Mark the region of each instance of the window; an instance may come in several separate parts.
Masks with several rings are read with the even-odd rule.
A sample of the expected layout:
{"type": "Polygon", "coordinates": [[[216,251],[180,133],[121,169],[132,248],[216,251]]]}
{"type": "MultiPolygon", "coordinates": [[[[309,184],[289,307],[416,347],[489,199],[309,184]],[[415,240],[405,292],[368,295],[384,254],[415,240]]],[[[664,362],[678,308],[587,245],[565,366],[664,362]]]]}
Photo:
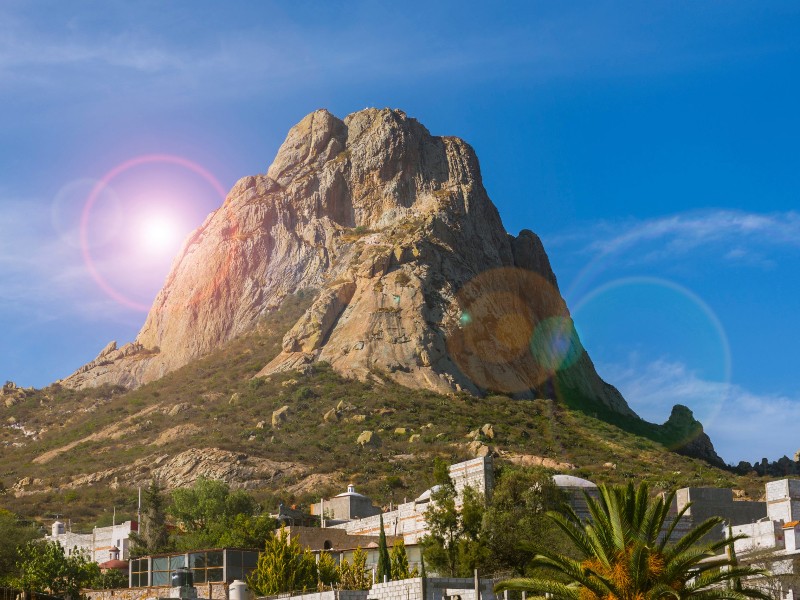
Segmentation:
{"type": "Polygon", "coordinates": [[[142,559],[136,559],[131,561],[130,581],[129,582],[130,587],[145,587],[149,585],[148,578],[148,561],[147,557],[142,559]]]}

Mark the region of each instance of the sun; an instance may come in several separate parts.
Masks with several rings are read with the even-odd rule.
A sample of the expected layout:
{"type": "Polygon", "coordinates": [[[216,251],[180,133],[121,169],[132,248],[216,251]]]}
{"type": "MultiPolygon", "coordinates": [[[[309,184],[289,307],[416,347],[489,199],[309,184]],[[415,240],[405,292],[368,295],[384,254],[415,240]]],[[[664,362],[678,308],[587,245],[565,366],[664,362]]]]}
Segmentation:
{"type": "Polygon", "coordinates": [[[166,213],[151,213],[140,218],[136,233],[137,245],[144,254],[158,256],[174,252],[180,236],[178,223],[172,216],[166,213]]]}

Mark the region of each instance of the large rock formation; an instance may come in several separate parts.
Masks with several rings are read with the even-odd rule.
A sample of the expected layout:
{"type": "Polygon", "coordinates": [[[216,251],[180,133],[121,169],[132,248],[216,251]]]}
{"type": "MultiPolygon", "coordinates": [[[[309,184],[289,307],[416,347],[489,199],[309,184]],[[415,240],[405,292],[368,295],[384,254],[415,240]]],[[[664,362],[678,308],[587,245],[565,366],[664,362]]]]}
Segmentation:
{"type": "Polygon", "coordinates": [[[483,186],[478,161],[471,147],[458,138],[432,136],[423,126],[400,111],[367,109],[341,120],[324,110],[313,112],[292,128],[266,174],[246,177],[237,182],[222,205],[186,241],[136,340],[120,348],[110,344],[97,359],[61,382],[74,388],[109,383],[133,387],[158,378],[253,327],[262,314],[279,306],[287,296],[306,287],[320,291],[312,306],[284,337],[282,352],[264,367],[260,376],[325,360],[342,374],[358,377],[388,376],[403,384],[440,391],[499,392],[527,396],[563,397],[635,417],[617,390],[601,380],[580,344],[540,239],[527,229],[515,237],[507,234],[483,186]]]}

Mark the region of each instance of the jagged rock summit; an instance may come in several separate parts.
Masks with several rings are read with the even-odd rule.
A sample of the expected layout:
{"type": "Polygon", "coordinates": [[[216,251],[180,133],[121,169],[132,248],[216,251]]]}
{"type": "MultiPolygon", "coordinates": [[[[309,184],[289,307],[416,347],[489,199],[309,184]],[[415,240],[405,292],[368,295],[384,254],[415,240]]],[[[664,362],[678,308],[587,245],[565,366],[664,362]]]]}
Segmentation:
{"type": "Polygon", "coordinates": [[[405,385],[445,392],[464,390],[476,394],[499,392],[522,396],[565,397],[635,417],[618,391],[601,380],[579,341],[542,244],[533,232],[525,230],[515,237],[508,234],[482,183],[478,161],[472,147],[458,138],[432,136],[424,126],[401,111],[365,109],[341,120],[324,110],[315,111],[291,129],[267,173],[238,180],[223,203],[186,241],[136,340],[119,348],[111,342],[96,359],[61,382],[75,388],[111,383],[134,387],[158,378],[254,327],[260,317],[300,290],[313,290],[317,300],[284,337],[282,352],[261,370],[261,376],[326,360],[341,374],[360,378],[390,377],[405,385]]]}

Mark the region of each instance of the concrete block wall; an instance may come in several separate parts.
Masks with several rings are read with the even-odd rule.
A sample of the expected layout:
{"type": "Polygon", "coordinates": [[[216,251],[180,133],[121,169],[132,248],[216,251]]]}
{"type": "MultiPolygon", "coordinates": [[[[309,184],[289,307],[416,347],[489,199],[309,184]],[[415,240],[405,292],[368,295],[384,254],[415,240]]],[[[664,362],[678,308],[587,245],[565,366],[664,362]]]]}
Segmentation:
{"type": "MultiPolygon", "coordinates": [[[[424,587],[421,578],[412,578],[404,580],[381,583],[373,585],[366,600],[445,600],[457,597],[461,600],[475,600],[474,579],[454,578],[426,578],[424,587]],[[423,598],[423,586],[425,591],[423,598]]],[[[488,579],[480,579],[480,600],[495,600],[493,588],[493,581],[488,579]]]]}
{"type": "MultiPolygon", "coordinates": [[[[402,535],[405,544],[416,544],[427,532],[427,525],[424,514],[430,503],[413,501],[401,504],[394,510],[383,513],[384,526],[386,535],[402,535]]],[[[459,497],[464,487],[469,486],[482,493],[489,499],[494,485],[493,465],[491,456],[474,459],[449,466],[449,473],[459,497]]],[[[379,535],[379,515],[369,517],[335,525],[331,527],[345,529],[349,535],[379,535]]]]}
{"type": "MultiPolygon", "coordinates": [[[[428,503],[420,504],[409,502],[400,505],[394,510],[383,514],[385,535],[389,536],[393,535],[402,536],[405,544],[415,544],[427,532],[427,525],[423,514],[427,509],[428,503]]],[[[380,532],[380,516],[374,516],[352,521],[346,523],[338,524],[332,527],[343,529],[350,535],[378,536],[380,532]]]]}
{"type": "Polygon", "coordinates": [[[494,475],[492,458],[490,454],[489,456],[476,458],[465,462],[454,464],[449,467],[449,474],[454,484],[456,491],[460,497],[462,491],[465,487],[469,486],[483,494],[489,499],[494,485],[494,475]]]}
{"type": "Polygon", "coordinates": [[[748,537],[735,542],[734,548],[737,553],[743,553],[765,549],[784,549],[784,536],[781,523],[765,519],[758,522],[730,527],[734,536],[743,534],[748,537]]]}
{"type": "Polygon", "coordinates": [[[783,521],[784,523],[796,520],[800,520],[800,480],[794,479],[784,479],[777,481],[769,482],[766,484],[767,508],[769,518],[776,521],[783,521]]]}
{"type": "Polygon", "coordinates": [[[368,593],[367,600],[424,600],[423,595],[423,588],[421,578],[410,579],[374,584],[368,593]]]}

